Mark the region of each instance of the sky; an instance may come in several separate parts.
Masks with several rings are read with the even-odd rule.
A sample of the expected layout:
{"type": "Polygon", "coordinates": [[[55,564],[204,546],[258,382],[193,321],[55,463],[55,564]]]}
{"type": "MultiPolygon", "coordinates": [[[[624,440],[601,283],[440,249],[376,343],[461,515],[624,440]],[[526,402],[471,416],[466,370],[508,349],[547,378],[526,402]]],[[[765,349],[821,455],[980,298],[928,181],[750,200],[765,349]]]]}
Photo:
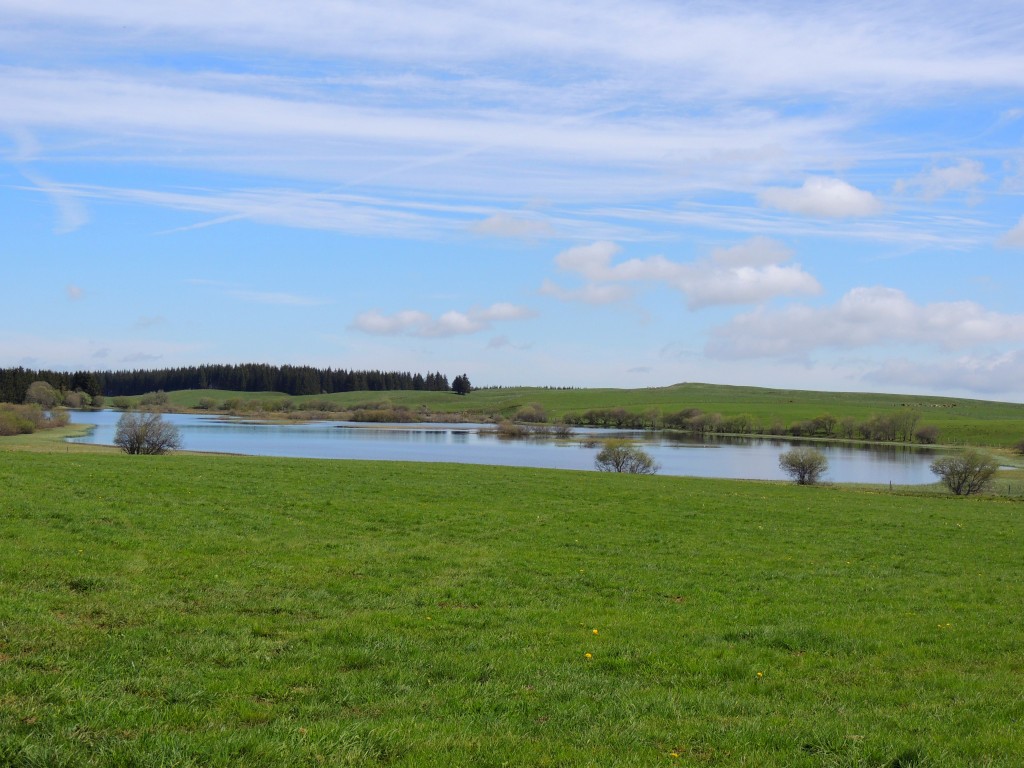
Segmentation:
{"type": "Polygon", "coordinates": [[[805,389],[933,394],[1024,402],[1024,6],[1017,0],[872,2],[539,2],[277,1],[0,0],[0,365],[63,370],[113,370],[247,362],[467,374],[474,385],[648,387],[688,381],[805,389]]]}

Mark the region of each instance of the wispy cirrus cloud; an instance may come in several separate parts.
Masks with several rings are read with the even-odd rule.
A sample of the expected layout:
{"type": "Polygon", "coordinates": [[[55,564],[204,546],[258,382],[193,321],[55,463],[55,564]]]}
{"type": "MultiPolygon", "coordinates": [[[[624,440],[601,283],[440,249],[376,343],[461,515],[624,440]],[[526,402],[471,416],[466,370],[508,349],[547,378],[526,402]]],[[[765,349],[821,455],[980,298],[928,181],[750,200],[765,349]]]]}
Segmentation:
{"type": "Polygon", "coordinates": [[[39,174],[22,168],[21,173],[27,179],[40,191],[47,195],[52,202],[57,212],[57,221],[53,230],[58,234],[67,234],[75,231],[89,222],[89,215],[79,197],[62,185],[55,183],[39,174]]]}
{"type": "Polygon", "coordinates": [[[320,298],[285,292],[255,290],[219,281],[200,279],[190,279],[185,282],[192,285],[212,287],[225,295],[245,302],[274,305],[305,307],[319,306],[331,303],[327,300],[320,298]]]}
{"type": "Polygon", "coordinates": [[[451,310],[436,317],[420,310],[406,310],[389,315],[373,310],[358,314],[350,327],[365,333],[380,335],[407,335],[425,338],[436,338],[477,333],[491,328],[493,323],[524,319],[534,315],[528,308],[508,303],[497,303],[485,308],[475,308],[465,312],[451,310]]]}
{"type": "MultiPolygon", "coordinates": [[[[606,202],[664,211],[681,198],[724,193],[756,195],[776,209],[823,217],[870,216],[881,209],[858,180],[812,179],[796,190],[778,184],[825,167],[863,168],[886,189],[906,176],[906,157],[945,147],[945,138],[926,146],[926,134],[869,145],[857,133],[874,120],[879,105],[947,103],[949,94],[1022,87],[1024,66],[1012,4],[983,0],[968,12],[953,6],[840,3],[824,15],[789,6],[676,6],[645,0],[630,5],[598,4],[581,16],[577,2],[526,0],[511,11],[494,1],[458,6],[397,0],[364,6],[312,0],[300,11],[279,0],[253,0],[243,15],[190,0],[163,9],[120,0],[84,4],[64,0],[4,0],[5,32],[0,32],[0,92],[5,95],[0,127],[32,137],[32,148],[16,154],[63,162],[90,160],[291,180],[292,206],[256,211],[255,222],[362,233],[386,228],[379,211],[345,210],[314,198],[342,187],[386,190],[409,199],[487,199],[491,212],[452,221],[441,208],[425,208],[403,224],[412,237],[453,229],[500,236],[546,237],[541,221],[492,212],[542,193],[562,206],[606,202]],[[288,65],[260,75],[235,64],[268,57],[288,65]],[[209,52],[235,63],[218,71],[204,58],[209,52]],[[559,76],[537,79],[534,73],[548,62],[559,76]],[[204,66],[175,66],[192,55],[204,66]]],[[[56,183],[49,186],[66,232],[87,223],[80,193],[56,183]]],[[[258,202],[242,200],[224,183],[191,198],[234,199],[233,209],[195,227],[247,218],[258,202]]],[[[922,192],[965,183],[972,169],[960,164],[918,181],[922,192]]],[[[174,191],[154,183],[135,203],[177,209],[174,191]]],[[[742,231],[747,210],[724,208],[705,225],[742,231]]]]}
{"type": "Polygon", "coordinates": [[[470,229],[477,234],[510,238],[535,239],[553,237],[556,233],[554,227],[547,221],[541,218],[503,213],[497,213],[471,225],[470,229]]]}

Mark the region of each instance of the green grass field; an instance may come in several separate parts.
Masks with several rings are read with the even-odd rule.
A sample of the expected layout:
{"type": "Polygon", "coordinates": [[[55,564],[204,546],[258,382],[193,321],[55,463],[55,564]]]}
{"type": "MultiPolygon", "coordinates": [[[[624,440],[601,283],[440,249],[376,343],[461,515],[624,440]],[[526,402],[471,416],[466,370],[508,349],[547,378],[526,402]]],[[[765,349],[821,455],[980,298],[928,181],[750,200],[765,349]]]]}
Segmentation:
{"type": "Polygon", "coordinates": [[[776,420],[786,425],[828,413],[838,417],[850,416],[859,421],[910,409],[920,414],[920,423],[938,426],[941,444],[966,444],[1008,447],[1024,439],[1024,404],[1006,403],[956,398],[864,393],[835,393],[702,384],[680,384],[668,387],[637,389],[579,389],[509,388],[476,390],[464,398],[447,392],[400,391],[339,393],[330,395],[289,398],[281,393],[242,393],[213,390],[191,390],[169,393],[171,403],[177,408],[194,408],[204,396],[220,403],[227,399],[256,400],[290,399],[299,409],[311,401],[326,401],[353,408],[369,404],[408,408],[413,412],[425,409],[438,414],[460,414],[468,418],[491,419],[512,417],[519,408],[532,403],[541,403],[552,420],[593,409],[622,407],[638,413],[654,409],[670,414],[690,407],[729,417],[747,413],[766,426],[776,420]]]}
{"type": "Polygon", "coordinates": [[[1024,763],[1024,613],[1024,509],[1020,502],[846,488],[463,466],[188,456],[130,457],[116,454],[0,452],[0,766],[392,765],[397,766],[941,766],[1018,766],[1024,763]]]}

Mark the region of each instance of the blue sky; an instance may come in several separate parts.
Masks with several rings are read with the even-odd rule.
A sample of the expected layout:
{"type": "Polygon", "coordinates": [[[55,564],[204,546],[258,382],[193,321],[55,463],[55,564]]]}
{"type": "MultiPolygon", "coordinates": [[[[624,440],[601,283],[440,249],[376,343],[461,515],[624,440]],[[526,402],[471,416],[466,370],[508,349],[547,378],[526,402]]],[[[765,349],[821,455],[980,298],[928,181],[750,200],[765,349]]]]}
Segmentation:
{"type": "Polygon", "coordinates": [[[4,289],[0,312],[0,365],[64,369],[119,369],[249,361],[469,374],[473,383],[634,387],[694,381],[817,389],[937,393],[1024,402],[1024,9],[1015,2],[798,3],[408,2],[173,2],[0,0],[0,200],[4,289]]]}

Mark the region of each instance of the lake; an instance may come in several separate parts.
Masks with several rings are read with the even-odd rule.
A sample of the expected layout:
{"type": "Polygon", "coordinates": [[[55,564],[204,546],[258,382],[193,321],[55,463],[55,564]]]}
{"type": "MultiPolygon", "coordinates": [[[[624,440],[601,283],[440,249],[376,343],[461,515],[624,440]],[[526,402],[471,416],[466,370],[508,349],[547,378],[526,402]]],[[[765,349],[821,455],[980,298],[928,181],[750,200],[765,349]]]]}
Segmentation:
{"type": "MultiPolygon", "coordinates": [[[[163,414],[163,418],[180,429],[184,450],[282,457],[440,462],[582,470],[594,470],[594,459],[600,448],[599,440],[623,436],[635,440],[661,465],[660,474],[740,479],[788,480],[778,467],[778,455],[801,442],[775,439],[734,437],[679,438],[660,433],[577,428],[571,440],[534,439],[506,440],[488,432],[494,425],[470,424],[414,424],[374,425],[333,422],[274,424],[196,414],[163,414]]],[[[815,443],[830,461],[824,481],[905,485],[933,483],[936,479],[929,469],[935,450],[899,445],[873,446],[844,443],[815,443]]],[[[96,425],[87,436],[69,439],[73,442],[112,445],[120,411],[71,411],[71,423],[96,425]]]]}

